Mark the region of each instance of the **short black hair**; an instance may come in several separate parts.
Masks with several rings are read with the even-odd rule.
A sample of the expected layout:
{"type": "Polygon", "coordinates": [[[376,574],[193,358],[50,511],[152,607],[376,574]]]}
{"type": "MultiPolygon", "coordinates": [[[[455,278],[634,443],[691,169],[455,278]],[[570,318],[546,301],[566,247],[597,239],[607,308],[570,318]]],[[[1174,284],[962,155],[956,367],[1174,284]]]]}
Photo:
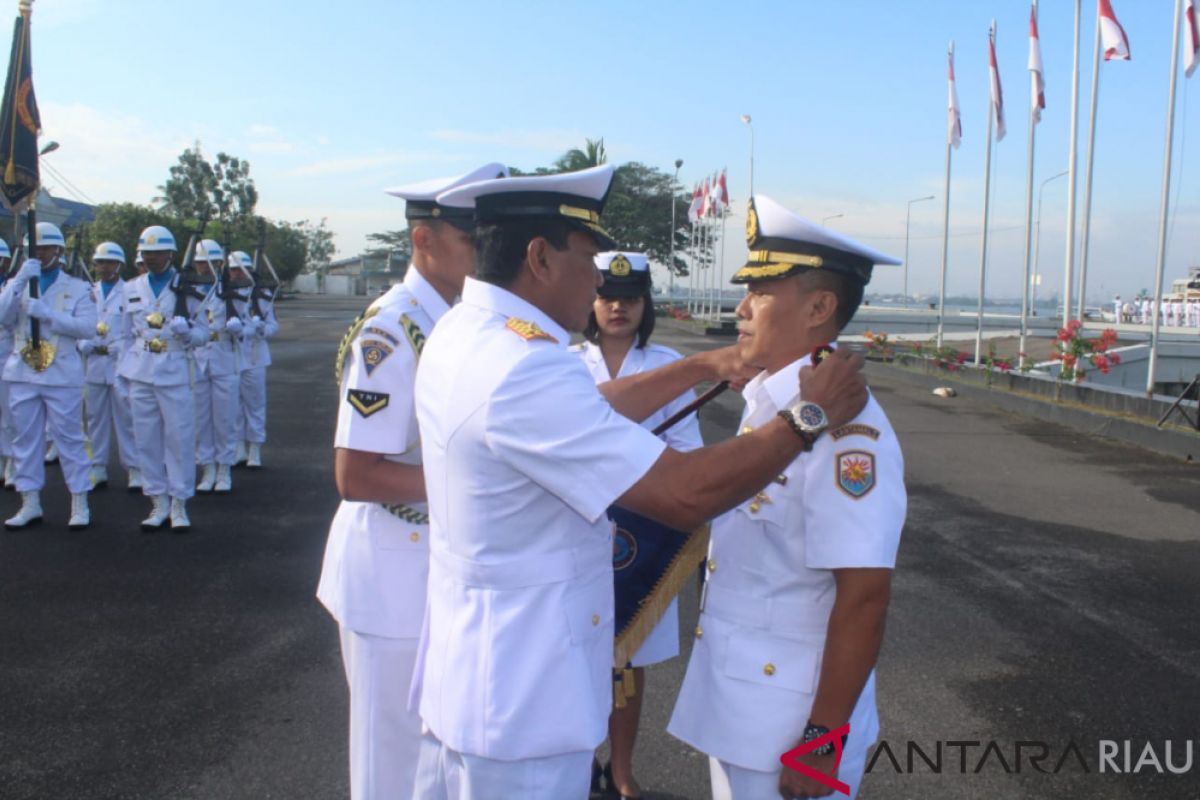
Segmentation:
{"type": "MultiPolygon", "coordinates": [[[[656,318],[653,302],[649,289],[641,295],[644,302],[642,314],[636,333],[635,346],[640,349],[646,347],[655,328],[656,318]]],[[[586,340],[594,344],[599,344],[599,330],[598,323],[594,309],[590,312],[588,322],[582,334],[586,340]]]]}
{"type": "Polygon", "coordinates": [[[576,229],[566,221],[550,219],[531,219],[484,225],[476,228],[474,235],[476,255],[476,279],[504,288],[512,284],[516,279],[525,260],[529,243],[535,238],[544,238],[557,250],[567,250],[569,234],[576,229]]]}
{"type": "Polygon", "coordinates": [[[836,322],[838,333],[842,331],[851,320],[861,304],[864,296],[865,284],[851,276],[829,270],[813,269],[806,272],[803,279],[809,287],[833,292],[837,300],[836,322]]]}

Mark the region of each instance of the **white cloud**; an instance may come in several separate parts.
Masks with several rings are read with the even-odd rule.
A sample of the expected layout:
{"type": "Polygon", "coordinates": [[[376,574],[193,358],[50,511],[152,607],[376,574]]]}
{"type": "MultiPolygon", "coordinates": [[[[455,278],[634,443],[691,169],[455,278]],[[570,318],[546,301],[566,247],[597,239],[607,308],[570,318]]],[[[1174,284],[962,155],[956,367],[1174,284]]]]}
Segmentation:
{"type": "Polygon", "coordinates": [[[586,136],[578,131],[552,130],[520,130],[512,129],[488,133],[456,129],[441,129],[432,131],[428,134],[434,140],[457,144],[484,145],[535,150],[552,152],[558,154],[569,149],[583,146],[586,136]]]}

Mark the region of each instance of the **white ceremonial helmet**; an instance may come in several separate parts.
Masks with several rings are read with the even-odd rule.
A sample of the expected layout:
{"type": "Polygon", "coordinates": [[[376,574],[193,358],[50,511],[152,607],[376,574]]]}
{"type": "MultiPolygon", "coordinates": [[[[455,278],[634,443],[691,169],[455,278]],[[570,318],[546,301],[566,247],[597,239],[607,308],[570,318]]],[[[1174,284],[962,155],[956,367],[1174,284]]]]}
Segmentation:
{"type": "MultiPolygon", "coordinates": [[[[62,232],[57,226],[52,223],[46,222],[38,222],[36,228],[38,246],[57,246],[65,249],[65,238],[62,232]]],[[[24,238],[24,244],[27,248],[29,244],[28,234],[24,238]]]]}
{"type": "Polygon", "coordinates": [[[198,261],[215,262],[223,262],[225,259],[224,251],[218,242],[212,239],[203,239],[195,245],[194,260],[198,261]]]}
{"type": "Polygon", "coordinates": [[[245,251],[233,251],[230,256],[229,266],[232,268],[238,268],[250,272],[255,270],[253,260],[245,251]]]}
{"type": "Polygon", "coordinates": [[[165,226],[153,225],[144,229],[139,237],[138,250],[143,252],[164,251],[177,251],[176,241],[171,232],[165,226]]]}
{"type": "Polygon", "coordinates": [[[103,242],[97,245],[93,255],[93,261],[101,261],[106,260],[117,261],[123,264],[127,263],[123,249],[119,244],[112,242],[103,242]]]}

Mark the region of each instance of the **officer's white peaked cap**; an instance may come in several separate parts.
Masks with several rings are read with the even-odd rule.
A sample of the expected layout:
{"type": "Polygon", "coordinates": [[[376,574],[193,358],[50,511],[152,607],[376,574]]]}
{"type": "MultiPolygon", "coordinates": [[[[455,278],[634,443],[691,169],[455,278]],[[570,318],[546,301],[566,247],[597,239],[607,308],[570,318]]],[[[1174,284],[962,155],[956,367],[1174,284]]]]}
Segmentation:
{"type": "Polygon", "coordinates": [[[392,188],[384,189],[385,193],[407,200],[405,213],[406,219],[436,219],[473,221],[473,212],[469,209],[448,209],[437,203],[438,195],[462,185],[488,180],[507,177],[508,169],[503,164],[492,162],[462,175],[435,178],[392,188]]]}

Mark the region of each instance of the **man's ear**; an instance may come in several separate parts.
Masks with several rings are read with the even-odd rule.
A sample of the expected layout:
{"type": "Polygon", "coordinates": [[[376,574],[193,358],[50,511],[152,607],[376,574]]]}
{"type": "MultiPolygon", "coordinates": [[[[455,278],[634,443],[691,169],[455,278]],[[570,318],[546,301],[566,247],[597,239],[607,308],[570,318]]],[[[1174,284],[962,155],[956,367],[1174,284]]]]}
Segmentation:
{"type": "Polygon", "coordinates": [[[817,289],[809,293],[807,301],[810,305],[811,313],[809,319],[809,327],[814,328],[822,327],[835,318],[838,308],[838,300],[836,292],[826,289],[817,289]]]}
{"type": "Polygon", "coordinates": [[[539,283],[546,283],[550,281],[550,274],[549,255],[550,245],[544,237],[536,236],[528,242],[526,254],[525,266],[534,280],[539,283]]]}
{"type": "Polygon", "coordinates": [[[431,244],[433,232],[429,225],[418,224],[410,229],[410,239],[414,248],[428,249],[431,244]]]}

